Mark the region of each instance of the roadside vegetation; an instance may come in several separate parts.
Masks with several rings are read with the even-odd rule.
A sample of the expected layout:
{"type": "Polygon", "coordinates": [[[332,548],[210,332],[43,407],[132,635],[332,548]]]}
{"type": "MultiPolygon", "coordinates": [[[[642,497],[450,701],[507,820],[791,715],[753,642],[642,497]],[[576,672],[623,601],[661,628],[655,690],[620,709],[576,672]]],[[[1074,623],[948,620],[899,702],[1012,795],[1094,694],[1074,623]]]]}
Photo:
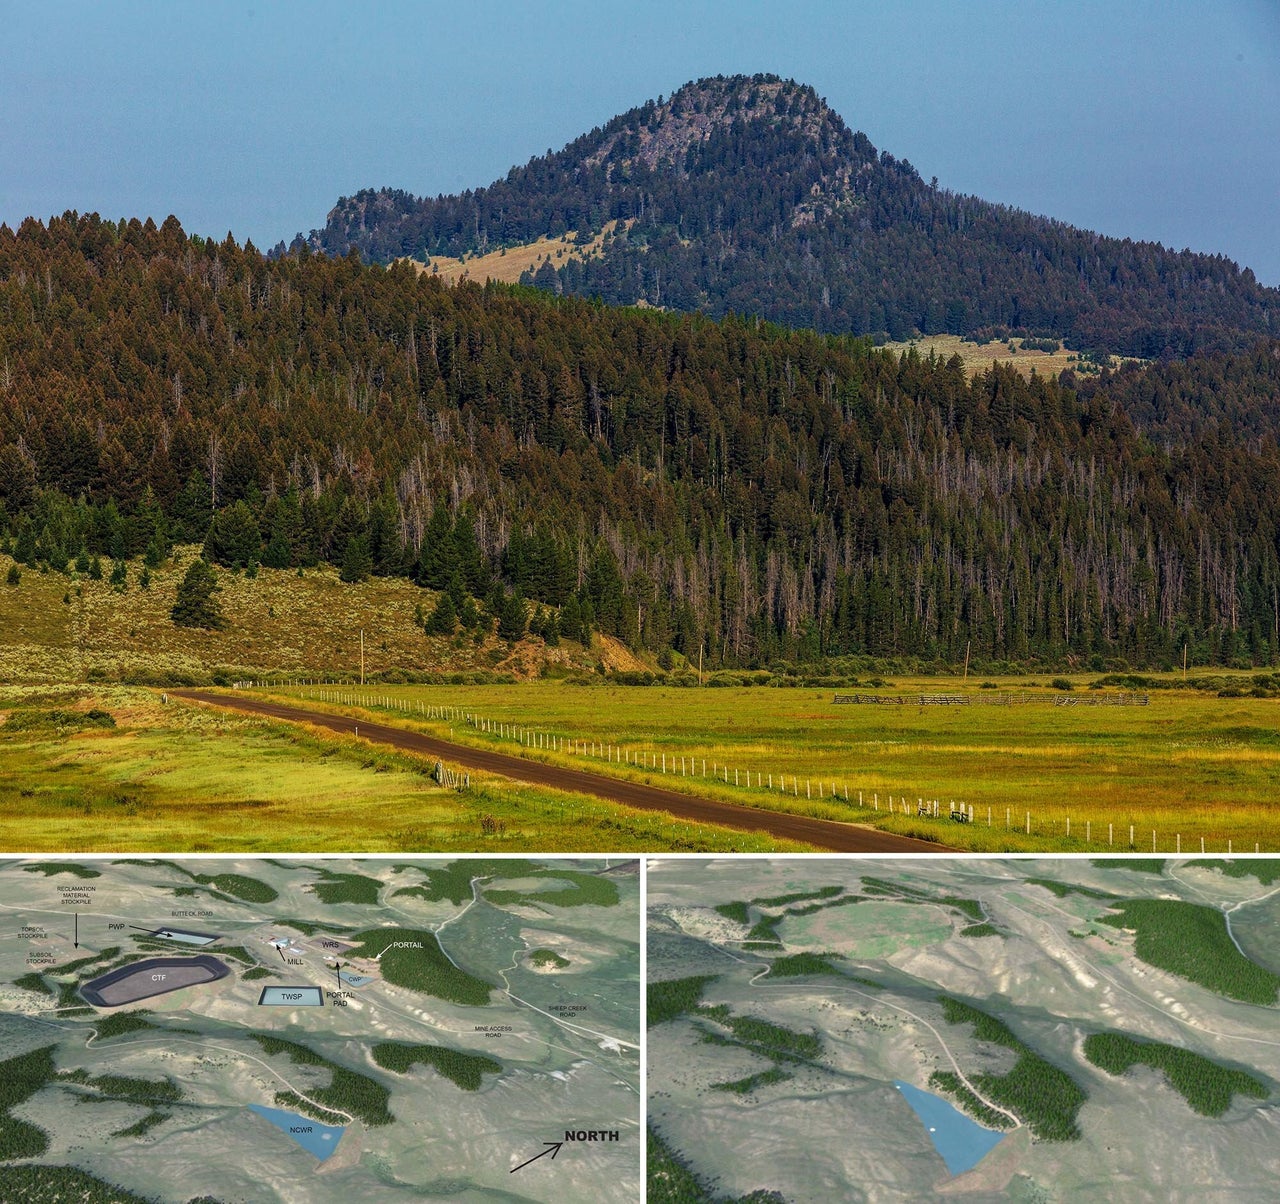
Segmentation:
{"type": "MultiPolygon", "coordinates": [[[[1066,1073],[1042,1057],[1015,1036],[1004,1023],[986,1013],[951,997],[940,996],[944,1017],[949,1024],[972,1024],[974,1038],[1010,1049],[1017,1055],[1014,1066],[1005,1074],[979,1073],[967,1076],[976,1088],[994,1103],[1009,1109],[1023,1121],[1038,1140],[1071,1141],[1081,1138],[1075,1119],[1088,1094],[1066,1073]]],[[[1001,1118],[966,1089],[953,1072],[937,1072],[930,1077],[930,1085],[951,1094],[982,1123],[991,1124],[1001,1118]]]]}
{"type": "Polygon", "coordinates": [[[339,1114],[326,1112],[327,1108],[340,1109],[373,1127],[389,1124],[395,1119],[389,1109],[390,1092],[375,1080],[333,1062],[306,1046],[264,1034],[249,1034],[260,1044],[267,1055],[285,1054],[296,1065],[317,1067],[329,1070],[332,1077],[328,1085],[320,1088],[305,1087],[306,1094],[322,1106],[320,1110],[293,1092],[280,1091],[274,1101],[281,1107],[298,1111],[330,1124],[346,1124],[346,1119],[339,1114]]]}

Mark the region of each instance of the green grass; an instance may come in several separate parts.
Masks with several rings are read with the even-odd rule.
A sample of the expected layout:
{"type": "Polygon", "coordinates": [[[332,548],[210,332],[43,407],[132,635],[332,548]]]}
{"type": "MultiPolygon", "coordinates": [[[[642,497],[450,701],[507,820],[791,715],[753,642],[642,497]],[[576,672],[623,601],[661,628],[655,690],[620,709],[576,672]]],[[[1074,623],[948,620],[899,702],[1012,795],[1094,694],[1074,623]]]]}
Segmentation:
{"type": "Polygon", "coordinates": [[[253,981],[269,977],[279,977],[278,972],[261,966],[257,966],[244,972],[241,976],[242,980],[247,981],[253,981]]]}
{"type": "Polygon", "coordinates": [[[476,1091],[481,1088],[483,1073],[498,1074],[503,1070],[502,1064],[489,1057],[465,1053],[444,1047],[424,1044],[410,1045],[388,1042],[374,1044],[371,1051],[374,1062],[382,1068],[401,1074],[407,1074],[416,1063],[429,1066],[463,1090],[476,1091]]]}
{"type": "Polygon", "coordinates": [[[1229,935],[1223,913],[1216,908],[1177,900],[1143,899],[1114,904],[1117,913],[1099,916],[1098,923],[1135,931],[1134,955],[1148,964],[1198,984],[1219,995],[1255,1004],[1274,1005],[1280,988],[1280,977],[1255,963],[1239,952],[1229,935]]]}
{"type": "MultiPolygon", "coordinates": [[[[119,722],[112,730],[14,732],[0,722],[0,846],[40,851],[201,852],[425,852],[439,853],[729,851],[803,850],[806,846],[618,806],[589,797],[509,782],[494,775],[472,773],[472,789],[460,792],[437,787],[430,777],[432,761],[371,746],[350,737],[178,703],[160,704],[158,691],[104,685],[67,687],[81,705],[110,705],[119,722]],[[482,821],[489,816],[496,822],[491,832],[482,821]]],[[[54,694],[51,687],[0,687],[0,715],[23,699],[54,694]]]]}
{"type": "Polygon", "coordinates": [[[716,1023],[728,1028],[733,1033],[733,1041],[727,1041],[716,1034],[704,1031],[703,1040],[718,1044],[734,1044],[775,1061],[807,1061],[818,1057],[823,1050],[820,1037],[812,1033],[802,1033],[757,1017],[707,1012],[716,1023]]]}
{"type": "MultiPolygon", "coordinates": [[[[944,1018],[951,1024],[971,1024],[975,1038],[1011,1049],[1017,1056],[1014,1066],[1004,1074],[979,1073],[967,1076],[976,1088],[998,1105],[1009,1109],[1023,1121],[1037,1139],[1049,1141],[1073,1141],[1081,1137],[1075,1118],[1088,1096],[1069,1075],[1036,1053],[997,1018],[951,997],[940,996],[944,1018]]],[[[977,1103],[982,1111],[974,1116],[986,1123],[993,1113],[966,1089],[956,1094],[954,1087],[964,1087],[951,1072],[937,1072],[930,1079],[930,1084],[951,1091],[966,1109],[977,1103]]]]}
{"type": "Polygon", "coordinates": [[[379,928],[358,933],[350,939],[359,943],[348,952],[352,958],[371,958],[380,956],[379,964],[382,977],[390,983],[466,1006],[483,1006],[489,1004],[492,985],[454,966],[440,948],[434,934],[427,931],[402,928],[379,928]],[[389,948],[398,943],[420,944],[420,948],[389,948]]]}
{"type": "Polygon", "coordinates": [[[714,906],[714,910],[719,914],[742,925],[746,925],[750,923],[748,904],[742,901],[734,901],[714,906]]]}
{"type": "MultiPolygon", "coordinates": [[[[390,1092],[374,1079],[350,1070],[333,1062],[306,1046],[263,1034],[251,1034],[268,1055],[286,1054],[294,1064],[320,1067],[331,1071],[331,1081],[326,1087],[306,1089],[306,1093],[324,1108],[341,1109],[372,1127],[390,1124],[395,1119],[389,1109],[390,1092]]],[[[296,1108],[312,1116],[317,1109],[292,1092],[277,1093],[276,1100],[281,1107],[296,1108]]],[[[333,1118],[326,1123],[345,1123],[344,1118],[330,1113],[333,1118]]]]}
{"type": "Polygon", "coordinates": [[[1215,1117],[1223,1115],[1230,1107],[1235,1094],[1264,1100],[1271,1094],[1264,1082],[1242,1071],[1231,1069],[1191,1051],[1157,1042],[1136,1041],[1118,1032],[1093,1033],[1085,1039],[1083,1050],[1088,1061],[1112,1075],[1121,1076],[1135,1064],[1147,1065],[1162,1072],[1170,1086],[1181,1094],[1193,1111],[1205,1116],[1215,1117]]]}
{"type": "Polygon", "coordinates": [[[1005,936],[1000,930],[989,922],[985,922],[960,928],[959,935],[965,937],[978,938],[992,936],[1005,936]]]}
{"type": "Polygon", "coordinates": [[[716,974],[650,982],[647,986],[647,1026],[652,1027],[670,1021],[698,1007],[704,990],[708,984],[717,980],[716,974]]]}
{"type": "MultiPolygon", "coordinates": [[[[1273,699],[1217,698],[1172,682],[1143,707],[973,706],[965,707],[833,706],[831,690],[800,687],[703,689],[574,684],[547,680],[499,689],[483,686],[378,686],[375,693],[408,703],[451,706],[493,720],[555,735],[623,747],[626,753],[666,754],[669,773],[589,756],[525,749],[497,735],[453,721],[454,737],[465,742],[737,802],[861,822],[978,851],[1018,850],[1104,853],[1150,851],[1153,828],[1160,854],[1204,837],[1209,851],[1280,849],[1280,820],[1255,803],[1280,789],[1280,747],[1273,699]],[[974,804],[974,824],[961,826],[944,818],[951,800],[974,804]],[[916,798],[940,799],[943,819],[916,817],[916,798]],[[679,757],[692,758],[698,776],[680,776],[679,757]],[[730,766],[729,783],[711,778],[712,764],[730,766]],[[1024,831],[1028,799],[1032,816],[1031,836],[1024,831]],[[788,793],[777,790],[785,773],[788,793]],[[733,786],[733,767],[744,784],[733,786]]],[[[964,693],[980,701],[978,683],[936,678],[899,678],[881,693],[912,698],[923,692],[964,693]]],[[[451,722],[417,721],[393,709],[375,712],[391,721],[446,732],[451,722]]],[[[998,683],[1003,690],[1040,689],[1045,681],[1011,677],[998,683]]],[[[281,696],[318,692],[282,690],[281,696]]]]}
{"type": "Polygon", "coordinates": [[[126,1127],[112,1133],[111,1137],[142,1137],[153,1128],[170,1118],[171,1113],[155,1111],[150,1111],[137,1121],[126,1127]]]}

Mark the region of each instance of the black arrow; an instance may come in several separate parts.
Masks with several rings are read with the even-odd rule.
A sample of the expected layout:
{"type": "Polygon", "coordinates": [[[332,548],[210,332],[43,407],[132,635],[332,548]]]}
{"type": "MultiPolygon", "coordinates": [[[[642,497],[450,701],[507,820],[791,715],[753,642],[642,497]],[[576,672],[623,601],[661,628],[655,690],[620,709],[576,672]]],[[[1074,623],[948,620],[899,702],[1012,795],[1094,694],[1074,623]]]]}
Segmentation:
{"type": "Polygon", "coordinates": [[[337,978],[338,988],[341,989],[342,985],[341,972],[341,962],[336,960],[335,967],[335,973],[337,978]]]}
{"type": "Polygon", "coordinates": [[[276,946],[279,954],[281,957],[283,963],[287,960],[284,957],[283,950],[280,946],[276,946]]]}
{"type": "Polygon", "coordinates": [[[78,913],[74,913],[74,929],[73,944],[75,948],[78,948],[78,913]]]}
{"type": "Polygon", "coordinates": [[[553,1161],[564,1142],[546,1142],[544,1143],[548,1148],[535,1155],[531,1158],[511,1169],[510,1173],[514,1173],[525,1166],[549,1153],[553,1161]]]}

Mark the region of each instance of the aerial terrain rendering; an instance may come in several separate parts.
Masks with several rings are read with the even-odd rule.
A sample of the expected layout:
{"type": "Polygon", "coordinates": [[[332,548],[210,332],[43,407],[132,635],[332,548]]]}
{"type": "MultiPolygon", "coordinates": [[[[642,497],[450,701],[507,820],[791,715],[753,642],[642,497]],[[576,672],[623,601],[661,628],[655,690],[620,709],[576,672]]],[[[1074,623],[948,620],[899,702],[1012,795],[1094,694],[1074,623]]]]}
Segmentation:
{"type": "Polygon", "coordinates": [[[651,859],[648,876],[648,1200],[774,1202],[957,1200],[974,1201],[1266,1201],[1274,1198],[1280,1136],[1280,863],[1268,860],[1063,859],[651,859]]]}
{"type": "Polygon", "coordinates": [[[638,864],[632,861],[108,860],[0,863],[0,1105],[0,1197],[7,1202],[79,1201],[158,1204],[386,1201],[635,1201],[640,1190],[639,947],[638,864]]]}

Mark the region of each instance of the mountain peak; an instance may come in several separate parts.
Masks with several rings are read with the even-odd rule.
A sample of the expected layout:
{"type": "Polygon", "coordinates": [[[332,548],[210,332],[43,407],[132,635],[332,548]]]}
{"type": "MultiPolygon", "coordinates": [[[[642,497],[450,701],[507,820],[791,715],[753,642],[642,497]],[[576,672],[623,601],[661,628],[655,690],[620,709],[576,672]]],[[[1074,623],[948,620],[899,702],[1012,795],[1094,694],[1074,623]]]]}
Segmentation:
{"type": "Polygon", "coordinates": [[[354,247],[369,259],[452,260],[516,249],[523,280],[556,291],[707,313],[750,312],[794,326],[902,340],[921,334],[1067,340],[1072,348],[1152,358],[1239,345],[1280,328],[1280,291],[1264,288],[1229,260],[1099,235],[924,182],[908,162],[876,149],[864,133],[854,133],[811,87],[773,75],[705,77],[620,115],[553,153],[534,158],[487,187],[429,200],[388,188],[341,199],[310,241],[315,249],[342,256],[354,247]]]}
{"type": "Polygon", "coordinates": [[[624,116],[625,127],[605,136],[596,150],[585,158],[586,165],[605,163],[623,146],[622,162],[638,162],[652,170],[659,169],[664,160],[678,167],[689,149],[709,140],[713,134],[739,121],[746,123],[765,122],[778,129],[786,129],[819,142],[827,125],[833,125],[835,134],[844,130],[844,124],[811,87],[768,74],[707,77],[684,85],[664,101],[659,97],[624,116]]]}

